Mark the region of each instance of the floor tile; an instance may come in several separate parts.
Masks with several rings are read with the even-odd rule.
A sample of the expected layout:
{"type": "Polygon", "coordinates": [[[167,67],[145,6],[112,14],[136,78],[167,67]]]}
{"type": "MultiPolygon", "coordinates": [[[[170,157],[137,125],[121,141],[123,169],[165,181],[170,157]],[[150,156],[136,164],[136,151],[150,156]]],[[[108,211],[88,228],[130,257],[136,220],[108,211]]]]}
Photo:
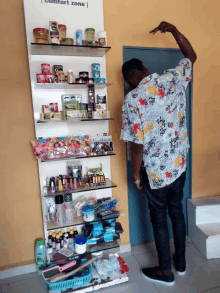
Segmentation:
{"type": "MultiPolygon", "coordinates": [[[[173,270],[175,277],[175,284],[172,286],[168,286],[154,282],[155,287],[162,293],[168,292],[179,293],[183,292],[186,293],[192,293],[199,292],[210,289],[214,287],[220,286],[220,268],[213,262],[207,262],[205,258],[201,254],[191,243],[187,243],[186,255],[187,267],[187,272],[185,276],[179,276],[173,266],[173,270]]],[[[158,264],[157,256],[156,251],[144,254],[135,256],[141,267],[152,267],[158,264]]],[[[173,246],[171,249],[171,254],[175,253],[173,246]]]]}
{"type": "Polygon", "coordinates": [[[12,277],[3,279],[0,279],[0,284],[4,284],[8,283],[15,282],[31,278],[38,276],[37,275],[36,271],[35,273],[25,274],[12,277]]]}
{"type": "MultiPolygon", "coordinates": [[[[204,293],[219,293],[220,292],[220,287],[217,287],[206,291],[204,291],[204,293]]],[[[203,293],[203,292],[202,293],[203,293]]]]}
{"type": "Polygon", "coordinates": [[[128,257],[123,257],[126,262],[130,270],[129,275],[128,273],[129,278],[129,282],[122,284],[117,285],[107,288],[98,290],[97,292],[101,293],[105,293],[109,292],[114,293],[119,293],[123,292],[130,293],[141,293],[145,292],[154,293],[158,293],[158,291],[155,287],[152,282],[144,280],[142,277],[141,272],[140,266],[134,257],[135,256],[132,256],[128,257]]]}
{"type": "Polygon", "coordinates": [[[9,284],[0,284],[0,292],[3,293],[10,293],[10,289],[9,284]]]}
{"type": "Polygon", "coordinates": [[[48,292],[47,287],[42,277],[35,274],[35,277],[18,281],[17,282],[13,282],[9,284],[10,290],[9,292],[12,293],[37,293],[41,292],[42,293],[46,293],[48,292]]]}

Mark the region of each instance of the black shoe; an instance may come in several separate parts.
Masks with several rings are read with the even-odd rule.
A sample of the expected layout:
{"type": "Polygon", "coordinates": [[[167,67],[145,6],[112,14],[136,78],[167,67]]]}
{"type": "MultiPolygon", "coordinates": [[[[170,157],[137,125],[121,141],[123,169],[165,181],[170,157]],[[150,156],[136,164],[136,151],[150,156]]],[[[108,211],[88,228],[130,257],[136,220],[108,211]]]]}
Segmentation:
{"type": "Polygon", "coordinates": [[[179,276],[180,275],[185,275],[186,273],[186,263],[187,262],[181,263],[176,260],[176,257],[174,253],[173,258],[176,270],[179,276]]]}
{"type": "Polygon", "coordinates": [[[174,276],[172,272],[171,271],[169,275],[160,275],[157,273],[157,269],[159,269],[159,267],[156,267],[152,268],[146,268],[142,269],[142,273],[144,277],[152,281],[156,281],[161,283],[169,285],[173,285],[174,283],[174,276]]]}

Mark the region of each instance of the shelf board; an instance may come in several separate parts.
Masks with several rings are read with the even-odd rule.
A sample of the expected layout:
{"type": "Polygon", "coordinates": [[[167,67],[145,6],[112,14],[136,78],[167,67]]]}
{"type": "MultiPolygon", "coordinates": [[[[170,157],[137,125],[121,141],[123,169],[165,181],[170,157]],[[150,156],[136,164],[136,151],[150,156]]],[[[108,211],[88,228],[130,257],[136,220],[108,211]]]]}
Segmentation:
{"type": "MultiPolygon", "coordinates": [[[[87,245],[87,253],[91,253],[96,252],[103,251],[120,247],[119,241],[120,239],[109,242],[106,242],[89,245],[87,245]]],[[[53,263],[57,260],[55,258],[54,260],[54,255],[59,252],[54,249],[53,248],[53,252],[54,253],[50,254],[50,262],[53,263]]],[[[69,257],[67,257],[63,255],[63,258],[59,258],[59,260],[71,260],[71,258],[79,255],[75,252],[72,253],[74,254],[69,257]]]]}
{"type": "MultiPolygon", "coordinates": [[[[93,220],[95,221],[87,222],[86,223],[83,219],[83,216],[79,216],[81,217],[74,217],[74,220],[65,224],[61,224],[56,222],[56,221],[51,222],[47,222],[47,231],[58,229],[66,228],[71,226],[75,226],[82,225],[88,223],[101,222],[106,220],[101,220],[101,219],[97,217],[93,220]]],[[[112,217],[107,220],[115,219],[119,218],[117,217],[112,217]]]]}
{"type": "Polygon", "coordinates": [[[88,186],[81,188],[79,188],[76,190],[65,191],[52,193],[49,192],[46,194],[40,196],[46,197],[49,196],[55,196],[61,194],[74,193],[78,193],[88,191],[104,189],[117,187],[118,186],[111,181],[111,180],[106,178],[106,185],[102,186],[91,187],[89,186],[88,188],[88,186]]]}
{"type": "Polygon", "coordinates": [[[75,83],[71,84],[65,83],[34,83],[34,88],[40,90],[45,90],[49,89],[50,90],[57,90],[62,89],[60,90],[67,89],[69,90],[74,89],[87,89],[89,86],[94,85],[95,87],[95,89],[102,89],[107,87],[113,85],[113,83],[96,83],[92,84],[82,83],[75,83]]]}
{"type": "Polygon", "coordinates": [[[69,45],[65,45],[47,44],[43,44],[31,43],[31,54],[34,55],[46,55],[67,56],[74,56],[95,57],[103,57],[111,48],[112,47],[93,46],[89,46],[69,45]]]}
{"type": "Polygon", "coordinates": [[[41,159],[41,162],[49,162],[58,161],[73,160],[81,159],[101,157],[116,155],[114,154],[116,153],[110,152],[107,154],[101,154],[93,156],[90,155],[84,156],[69,157],[54,159],[41,159]]]}
{"type": "Polygon", "coordinates": [[[84,122],[88,121],[86,122],[90,121],[88,122],[103,121],[110,121],[115,119],[113,118],[103,118],[99,119],[87,119],[71,120],[59,120],[43,121],[37,120],[36,123],[64,123],[62,122],[67,123],[73,123],[84,122]]]}

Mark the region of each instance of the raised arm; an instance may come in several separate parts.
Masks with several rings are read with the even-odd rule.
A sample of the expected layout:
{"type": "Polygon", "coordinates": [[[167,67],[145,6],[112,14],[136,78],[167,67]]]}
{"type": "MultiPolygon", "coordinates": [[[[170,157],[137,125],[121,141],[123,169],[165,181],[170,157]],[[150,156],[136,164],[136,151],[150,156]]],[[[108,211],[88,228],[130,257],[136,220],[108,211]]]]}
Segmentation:
{"type": "Polygon", "coordinates": [[[195,52],[187,38],[179,32],[177,28],[173,25],[167,22],[164,21],[160,23],[159,26],[149,32],[153,34],[154,34],[158,31],[161,31],[161,33],[171,32],[173,35],[179,46],[181,51],[186,58],[190,59],[193,65],[194,64],[197,58],[197,56],[195,52]]]}

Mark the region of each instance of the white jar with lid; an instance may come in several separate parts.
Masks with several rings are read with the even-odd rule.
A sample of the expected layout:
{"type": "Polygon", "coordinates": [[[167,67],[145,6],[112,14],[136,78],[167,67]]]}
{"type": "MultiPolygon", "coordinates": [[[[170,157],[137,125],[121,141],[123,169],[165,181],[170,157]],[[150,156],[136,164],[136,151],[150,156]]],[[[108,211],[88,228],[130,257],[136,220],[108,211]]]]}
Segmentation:
{"type": "Polygon", "coordinates": [[[70,84],[75,82],[74,75],[73,74],[73,70],[71,69],[70,68],[67,72],[67,82],[70,83],[70,84]]]}

